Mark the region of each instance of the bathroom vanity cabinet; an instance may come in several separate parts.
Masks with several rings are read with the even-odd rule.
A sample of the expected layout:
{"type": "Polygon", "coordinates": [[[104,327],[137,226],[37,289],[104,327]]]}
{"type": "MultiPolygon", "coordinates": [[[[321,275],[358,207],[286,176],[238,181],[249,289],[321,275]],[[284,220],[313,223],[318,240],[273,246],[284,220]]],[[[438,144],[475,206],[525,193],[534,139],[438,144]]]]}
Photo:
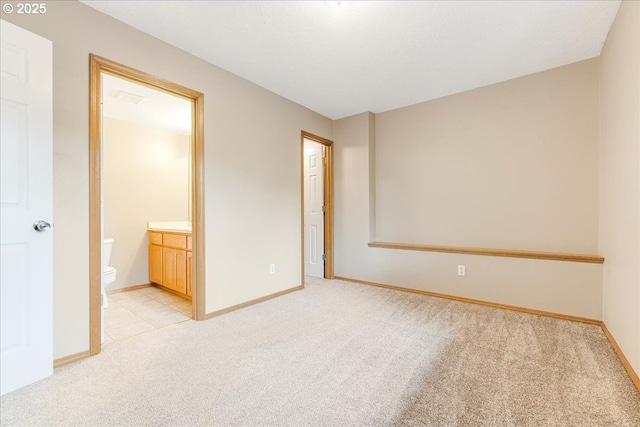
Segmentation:
{"type": "Polygon", "coordinates": [[[149,230],[149,278],[150,282],[157,284],[190,298],[192,293],[191,267],[192,265],[192,238],[190,233],[186,233],[159,231],[153,231],[149,230]]]}

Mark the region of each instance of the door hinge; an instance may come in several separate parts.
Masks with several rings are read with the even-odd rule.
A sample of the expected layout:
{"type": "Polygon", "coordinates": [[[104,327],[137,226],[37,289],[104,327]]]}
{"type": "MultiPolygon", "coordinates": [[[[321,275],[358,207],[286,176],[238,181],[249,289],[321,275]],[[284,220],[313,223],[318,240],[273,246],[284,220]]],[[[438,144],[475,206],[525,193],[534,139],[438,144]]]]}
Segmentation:
{"type": "Polygon", "coordinates": [[[322,207],[322,212],[325,213],[327,212],[327,207],[328,206],[324,205],[322,207]]]}
{"type": "Polygon", "coordinates": [[[323,261],[326,261],[327,257],[326,253],[323,253],[322,256],[323,261]]]}

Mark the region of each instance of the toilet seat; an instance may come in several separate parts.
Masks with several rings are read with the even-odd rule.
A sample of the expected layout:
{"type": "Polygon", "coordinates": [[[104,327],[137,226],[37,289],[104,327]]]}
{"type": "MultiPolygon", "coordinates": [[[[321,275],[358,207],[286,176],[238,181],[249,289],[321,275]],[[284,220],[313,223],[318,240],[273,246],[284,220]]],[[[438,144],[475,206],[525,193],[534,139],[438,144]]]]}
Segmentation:
{"type": "Polygon", "coordinates": [[[108,266],[104,268],[103,273],[103,283],[106,284],[113,282],[116,278],[116,274],[117,272],[115,268],[113,267],[108,266]]]}

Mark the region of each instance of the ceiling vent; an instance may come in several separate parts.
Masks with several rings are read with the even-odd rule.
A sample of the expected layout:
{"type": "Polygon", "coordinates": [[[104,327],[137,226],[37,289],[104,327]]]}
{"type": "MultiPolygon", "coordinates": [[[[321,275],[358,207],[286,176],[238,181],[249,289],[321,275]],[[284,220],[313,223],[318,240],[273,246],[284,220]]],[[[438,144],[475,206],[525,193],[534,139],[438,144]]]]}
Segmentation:
{"type": "Polygon", "coordinates": [[[144,97],[139,95],[134,94],[123,91],[118,91],[115,95],[114,97],[119,100],[128,103],[137,105],[141,103],[144,99],[144,97]]]}
{"type": "Polygon", "coordinates": [[[335,8],[342,8],[347,6],[350,2],[351,1],[327,1],[326,3],[330,4],[328,5],[335,8]]]}

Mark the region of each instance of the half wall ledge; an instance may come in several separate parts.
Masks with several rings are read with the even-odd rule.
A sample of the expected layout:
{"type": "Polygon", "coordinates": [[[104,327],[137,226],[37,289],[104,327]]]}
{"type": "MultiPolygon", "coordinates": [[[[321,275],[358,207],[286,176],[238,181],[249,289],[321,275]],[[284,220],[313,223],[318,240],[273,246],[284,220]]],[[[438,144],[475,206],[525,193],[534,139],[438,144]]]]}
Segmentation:
{"type": "Polygon", "coordinates": [[[368,246],[374,248],[437,252],[465,254],[488,256],[509,257],[574,262],[604,264],[604,257],[597,255],[546,252],[515,250],[479,248],[444,246],[415,244],[380,242],[369,242],[368,246]]]}

